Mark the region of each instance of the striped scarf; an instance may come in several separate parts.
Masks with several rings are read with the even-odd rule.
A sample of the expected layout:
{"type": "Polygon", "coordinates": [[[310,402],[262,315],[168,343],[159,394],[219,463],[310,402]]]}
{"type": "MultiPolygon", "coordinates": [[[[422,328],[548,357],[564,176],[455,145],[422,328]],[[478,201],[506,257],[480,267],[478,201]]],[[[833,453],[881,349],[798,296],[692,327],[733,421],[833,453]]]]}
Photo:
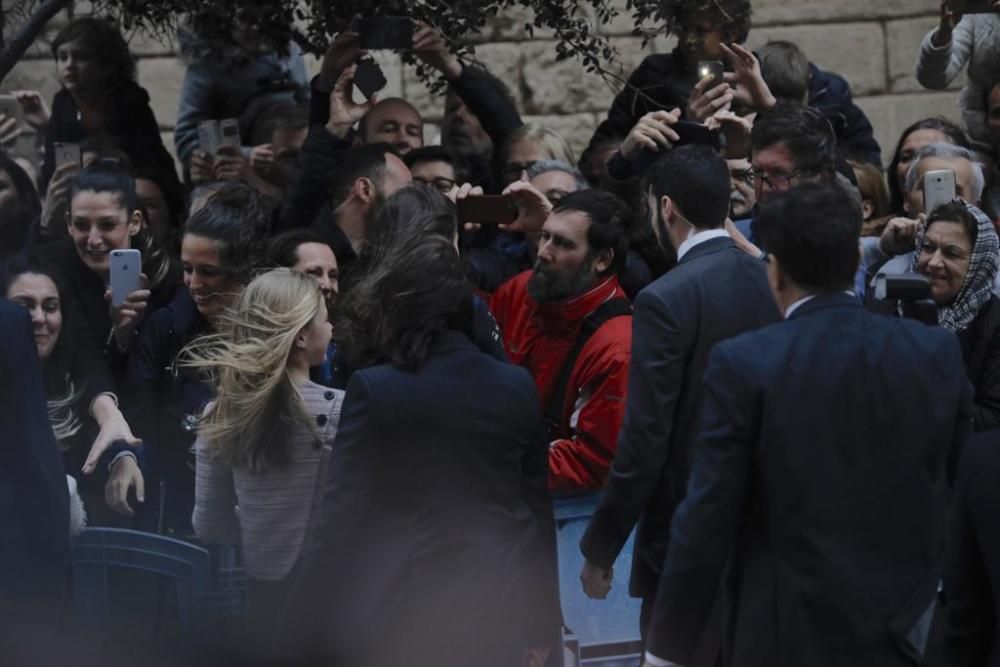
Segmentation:
{"type": "MultiPolygon", "coordinates": [[[[973,321],[983,306],[989,302],[1000,267],[1000,241],[992,221],[978,208],[965,202],[966,209],[977,219],[978,228],[968,270],[961,287],[951,305],[939,307],[938,311],[939,325],[957,334],[966,329],[973,321]]],[[[918,234],[916,242],[917,251],[914,255],[911,270],[916,272],[926,226],[918,234]]]]}

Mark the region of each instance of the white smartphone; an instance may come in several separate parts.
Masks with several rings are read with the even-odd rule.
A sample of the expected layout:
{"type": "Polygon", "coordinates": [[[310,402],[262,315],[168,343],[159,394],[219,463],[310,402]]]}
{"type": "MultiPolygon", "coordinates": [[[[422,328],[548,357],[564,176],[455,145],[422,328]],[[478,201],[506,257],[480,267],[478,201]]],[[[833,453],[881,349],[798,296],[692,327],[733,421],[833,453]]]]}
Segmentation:
{"type": "Polygon", "coordinates": [[[55,165],[58,167],[68,163],[72,163],[77,165],[81,165],[81,156],[80,145],[77,143],[61,143],[57,142],[54,144],[55,160],[55,165]]]}
{"type": "Polygon", "coordinates": [[[946,169],[929,171],[924,176],[924,212],[929,215],[936,207],[950,202],[956,198],[955,173],[946,169]]]}
{"type": "Polygon", "coordinates": [[[240,133],[238,120],[234,118],[229,118],[219,121],[219,126],[220,146],[227,146],[239,149],[241,145],[240,133]]]}
{"type": "Polygon", "coordinates": [[[111,302],[112,306],[119,306],[123,304],[130,293],[139,289],[141,284],[140,278],[141,268],[141,252],[136,249],[111,250],[110,261],[110,272],[111,302]]]}
{"type": "Polygon", "coordinates": [[[210,155],[214,155],[219,145],[219,133],[218,122],[214,120],[205,120],[198,123],[199,148],[210,155]]]}

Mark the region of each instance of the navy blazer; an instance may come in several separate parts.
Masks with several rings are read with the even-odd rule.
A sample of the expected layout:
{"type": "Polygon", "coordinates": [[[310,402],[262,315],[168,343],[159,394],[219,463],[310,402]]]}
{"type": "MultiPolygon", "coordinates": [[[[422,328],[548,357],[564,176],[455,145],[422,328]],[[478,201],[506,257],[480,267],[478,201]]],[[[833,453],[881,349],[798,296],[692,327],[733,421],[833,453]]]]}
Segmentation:
{"type": "Polygon", "coordinates": [[[68,591],[69,543],[69,512],[67,484],[57,444],[49,421],[41,369],[28,312],[21,306],[0,298],[0,432],[3,443],[4,460],[0,468],[0,585],[0,637],[14,632],[14,625],[39,616],[54,621],[68,591]]]}
{"type": "Polygon", "coordinates": [[[997,509],[1000,505],[1000,429],[977,435],[963,452],[952,517],[948,558],[944,581],[947,604],[947,618],[945,647],[948,667],[1000,667],[1000,529],[997,522],[997,509]]]}
{"type": "Polygon", "coordinates": [[[685,665],[703,629],[726,563],[732,555],[726,590],[726,663],[749,667],[780,665],[913,665],[912,630],[935,598],[941,571],[950,484],[949,470],[971,428],[971,393],[956,337],[944,329],[869,313],[853,297],[838,293],[819,296],[801,306],[788,320],[716,345],[705,374],[704,400],[688,493],[675,515],[647,647],[653,654],[685,665]]]}
{"type": "Polygon", "coordinates": [[[710,351],[717,342],[778,321],[779,314],[767,282],[765,264],[739,250],[729,238],[716,238],[695,246],[685,253],[678,265],[639,294],[633,310],[633,337],[626,412],[615,456],[598,508],[582,540],[581,549],[588,561],[609,569],[639,519],[632,569],[632,595],[653,598],[666,549],[671,517],[685,493],[695,433],[695,420],[702,389],[702,377],[710,351]]]}
{"type": "Polygon", "coordinates": [[[547,450],[539,403],[529,372],[481,353],[462,333],[448,332],[437,339],[424,365],[412,374],[387,364],[356,371],[350,378],[327,472],[321,518],[306,547],[291,617],[316,621],[300,644],[337,664],[368,665],[518,664],[524,646],[545,646],[560,629],[552,506],[547,490],[547,450]]]}

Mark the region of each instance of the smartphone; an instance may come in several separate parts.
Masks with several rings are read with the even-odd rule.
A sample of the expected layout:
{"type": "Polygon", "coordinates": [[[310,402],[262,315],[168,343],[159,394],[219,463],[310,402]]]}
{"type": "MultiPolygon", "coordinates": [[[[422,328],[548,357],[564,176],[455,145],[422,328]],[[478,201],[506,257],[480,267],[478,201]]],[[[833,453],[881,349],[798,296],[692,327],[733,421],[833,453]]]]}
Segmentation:
{"type": "Polygon", "coordinates": [[[934,209],[943,204],[949,203],[956,198],[955,174],[952,170],[931,170],[924,175],[924,212],[929,215],[934,209]]]}
{"type": "Polygon", "coordinates": [[[55,159],[55,163],[57,167],[61,166],[68,163],[72,163],[77,165],[81,165],[81,156],[80,145],[77,143],[64,143],[56,142],[54,145],[55,159]]]}
{"type": "Polygon", "coordinates": [[[381,17],[360,20],[358,26],[361,49],[412,49],[413,43],[414,24],[411,18],[405,17],[381,17]]]}
{"type": "Polygon", "coordinates": [[[471,195],[457,201],[457,217],[460,225],[468,222],[484,224],[510,224],[517,218],[518,214],[517,206],[512,197],[504,195],[471,195]]]}
{"type": "Polygon", "coordinates": [[[241,146],[241,139],[238,119],[233,118],[230,118],[219,121],[219,147],[233,147],[239,149],[241,146]]]}
{"type": "Polygon", "coordinates": [[[217,120],[205,120],[198,123],[199,148],[203,151],[210,155],[214,155],[221,143],[221,139],[219,126],[217,120]]]}
{"type": "Polygon", "coordinates": [[[990,0],[952,0],[952,7],[954,12],[960,14],[1000,13],[1000,5],[996,5],[990,0]]]}
{"type": "Polygon", "coordinates": [[[16,118],[19,127],[23,124],[23,112],[21,104],[12,95],[0,94],[0,113],[10,118],[16,118]]]}
{"type": "Polygon", "coordinates": [[[141,284],[140,278],[141,268],[141,252],[136,249],[111,250],[110,261],[110,272],[111,302],[112,306],[119,306],[123,304],[130,293],[139,289],[141,284]]]}
{"type": "Polygon", "coordinates": [[[364,58],[359,61],[354,77],[354,84],[366,99],[370,99],[374,94],[386,86],[387,82],[386,78],[377,62],[371,58],[364,58]]]}
{"type": "Polygon", "coordinates": [[[719,132],[715,130],[710,130],[702,124],[690,121],[679,121],[670,127],[678,134],[679,139],[676,143],[676,147],[687,145],[703,145],[708,146],[717,150],[721,147],[720,143],[719,132]]]}
{"type": "Polygon", "coordinates": [[[721,60],[707,60],[698,62],[698,79],[700,81],[707,77],[712,77],[712,81],[706,86],[705,91],[710,90],[724,83],[724,66],[721,60]]]}

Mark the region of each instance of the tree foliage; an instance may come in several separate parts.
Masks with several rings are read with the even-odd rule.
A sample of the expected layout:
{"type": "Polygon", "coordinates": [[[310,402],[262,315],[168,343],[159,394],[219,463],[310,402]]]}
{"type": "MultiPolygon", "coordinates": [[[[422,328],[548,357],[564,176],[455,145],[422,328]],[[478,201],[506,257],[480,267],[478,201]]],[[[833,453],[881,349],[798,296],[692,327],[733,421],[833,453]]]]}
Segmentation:
{"type": "MultiPolygon", "coordinates": [[[[193,22],[201,29],[222,38],[233,38],[235,25],[243,26],[266,45],[280,51],[293,39],[309,52],[322,54],[332,35],[347,29],[357,16],[407,16],[439,27],[458,56],[474,58],[475,37],[486,29],[490,21],[509,10],[520,8],[529,10],[530,18],[523,28],[529,37],[541,29],[554,33],[557,59],[578,58],[587,71],[609,77],[615,70],[620,57],[606,36],[599,33],[595,26],[613,21],[620,12],[607,0],[160,0],[94,0],[89,3],[91,12],[107,15],[119,21],[127,31],[139,30],[153,37],[173,37],[178,29],[193,22]]],[[[699,5],[718,5],[718,0],[627,0],[625,9],[632,17],[636,34],[648,40],[654,32],[675,29],[679,8],[692,9],[699,5]]],[[[27,27],[32,15],[45,8],[70,5],[71,0],[15,0],[3,2],[5,7],[17,7],[16,23],[27,27]]],[[[5,11],[7,33],[11,32],[12,12],[5,11]]],[[[1,57],[9,55],[10,40],[5,40],[1,57]]],[[[431,76],[418,65],[418,71],[425,80],[431,76]]],[[[0,76],[10,70],[0,68],[0,76]]]]}

